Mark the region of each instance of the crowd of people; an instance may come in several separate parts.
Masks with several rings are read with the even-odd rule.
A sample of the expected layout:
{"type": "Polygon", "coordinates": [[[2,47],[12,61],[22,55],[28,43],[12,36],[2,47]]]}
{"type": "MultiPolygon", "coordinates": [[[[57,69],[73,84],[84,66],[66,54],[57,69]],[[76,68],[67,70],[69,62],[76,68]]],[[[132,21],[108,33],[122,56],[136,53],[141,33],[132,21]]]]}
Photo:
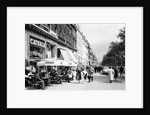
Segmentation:
{"type": "Polygon", "coordinates": [[[93,81],[93,78],[94,68],[90,67],[90,66],[85,68],[81,68],[77,67],[76,68],[68,67],[62,66],[64,67],[56,67],[58,66],[50,67],[46,67],[48,68],[42,67],[38,67],[34,65],[28,65],[27,67],[26,65],[25,72],[26,77],[25,81],[25,85],[28,86],[31,84],[35,84],[39,85],[41,89],[45,89],[45,86],[51,84],[52,82],[59,83],[57,82],[62,83],[60,82],[64,80],[69,83],[73,80],[76,80],[79,84],[81,80],[83,77],[85,81],[88,79],[88,83],[89,82],[93,81]],[[45,79],[47,79],[46,81],[45,83],[45,79]]]}
{"type": "MultiPolygon", "coordinates": [[[[35,85],[40,86],[41,89],[45,89],[46,87],[47,86],[53,83],[57,83],[61,84],[63,80],[69,83],[74,80],[78,83],[80,83],[81,79],[88,82],[93,82],[93,75],[94,73],[98,73],[103,74],[103,69],[105,69],[101,66],[97,66],[93,67],[92,66],[82,67],[67,67],[63,66],[57,67],[59,66],[43,67],[38,67],[34,65],[27,65],[25,69],[25,83],[26,87],[35,85]]],[[[123,66],[122,66],[118,68],[116,67],[109,67],[109,69],[107,69],[107,73],[109,80],[109,81],[111,84],[113,80],[117,80],[118,77],[123,75],[124,71],[124,70],[123,66]]]]}
{"type": "Polygon", "coordinates": [[[94,72],[97,73],[101,73],[103,69],[103,67],[101,66],[95,66],[94,68],[94,72]]]}

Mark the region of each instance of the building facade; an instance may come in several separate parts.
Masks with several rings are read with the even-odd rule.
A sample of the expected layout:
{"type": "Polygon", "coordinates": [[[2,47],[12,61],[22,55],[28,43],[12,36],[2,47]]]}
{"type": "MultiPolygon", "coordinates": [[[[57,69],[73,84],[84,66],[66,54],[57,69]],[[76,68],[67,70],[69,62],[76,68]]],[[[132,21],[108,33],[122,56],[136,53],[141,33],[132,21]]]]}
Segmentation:
{"type": "Polygon", "coordinates": [[[77,52],[78,66],[80,66],[81,68],[82,64],[82,46],[83,48],[82,39],[82,34],[78,26],[77,27],[77,50],[78,48],[77,52]]]}
{"type": "Polygon", "coordinates": [[[88,57],[89,53],[88,55],[88,50],[87,46],[88,46],[86,42],[87,41],[85,36],[83,34],[79,25],[77,24],[76,23],[77,31],[77,47],[78,51],[77,49],[78,59],[78,63],[79,67],[84,67],[85,68],[87,66],[89,66],[88,60],[89,61],[88,57]]]}
{"type": "Polygon", "coordinates": [[[88,54],[89,56],[88,51],[88,46],[86,42],[87,41],[85,36],[83,34],[83,45],[84,45],[82,49],[83,53],[83,57],[82,60],[84,65],[87,66],[89,65],[89,61],[88,54]]]}
{"type": "Polygon", "coordinates": [[[43,59],[57,59],[69,61],[72,61],[78,64],[78,66],[83,67],[90,66],[88,65],[93,65],[97,63],[97,59],[92,50],[88,41],[81,31],[81,29],[79,25],[77,24],[25,24],[25,61],[26,65],[30,65],[30,62],[35,61],[39,61],[43,59]]]}
{"type": "Polygon", "coordinates": [[[89,40],[84,39],[84,40],[86,44],[87,54],[87,56],[88,60],[87,58],[88,62],[87,60],[88,65],[93,66],[97,66],[98,65],[98,61],[97,58],[92,49],[89,42],[87,41],[89,40]]]}
{"type": "Polygon", "coordinates": [[[28,63],[29,65],[31,61],[37,61],[43,59],[56,59],[69,60],[76,61],[77,43],[77,33],[76,26],[72,24],[25,24],[25,58],[26,66],[28,63]]]}

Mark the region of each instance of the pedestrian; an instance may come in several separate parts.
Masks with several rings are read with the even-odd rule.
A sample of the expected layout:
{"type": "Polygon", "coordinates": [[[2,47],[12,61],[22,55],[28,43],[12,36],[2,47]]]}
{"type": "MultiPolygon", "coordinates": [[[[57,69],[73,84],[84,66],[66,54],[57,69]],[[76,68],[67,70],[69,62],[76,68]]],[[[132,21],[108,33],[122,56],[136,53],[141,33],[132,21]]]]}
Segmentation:
{"type": "Polygon", "coordinates": [[[113,76],[114,72],[112,68],[110,66],[108,70],[107,70],[110,83],[112,83],[113,79],[113,76]]]}
{"type": "Polygon", "coordinates": [[[93,77],[94,69],[95,68],[91,67],[91,80],[93,83],[93,77]]]}
{"type": "Polygon", "coordinates": [[[37,70],[36,69],[37,67],[36,66],[32,66],[32,73],[35,74],[36,74],[37,70]]]}
{"type": "Polygon", "coordinates": [[[96,66],[96,73],[98,73],[98,66],[96,66]]]}
{"type": "Polygon", "coordinates": [[[96,66],[96,73],[98,73],[98,66],[96,66]]]}
{"type": "Polygon", "coordinates": [[[76,72],[74,68],[73,67],[72,73],[72,77],[73,75],[72,80],[75,80],[76,72]]]}
{"type": "Polygon", "coordinates": [[[84,76],[84,80],[86,81],[87,76],[87,72],[85,68],[83,72],[84,76]]]}
{"type": "Polygon", "coordinates": [[[80,84],[81,76],[81,70],[80,72],[79,68],[77,68],[76,73],[76,79],[80,84]]]}
{"type": "Polygon", "coordinates": [[[97,73],[99,73],[99,66],[97,66],[97,73]]]}
{"type": "Polygon", "coordinates": [[[92,72],[90,67],[89,66],[87,70],[88,74],[88,81],[89,83],[92,79],[93,82],[92,72]]]}
{"type": "Polygon", "coordinates": [[[104,68],[105,67],[101,66],[101,74],[103,72],[104,68]]]}
{"type": "Polygon", "coordinates": [[[69,80],[67,80],[69,84],[72,79],[72,75],[73,77],[71,70],[69,68],[67,75],[68,73],[67,77],[68,75],[67,79],[69,80]]]}
{"type": "Polygon", "coordinates": [[[41,87],[39,88],[45,89],[45,83],[44,82],[40,77],[38,72],[35,76],[35,83],[40,84],[41,87]]]}
{"type": "Polygon", "coordinates": [[[28,75],[30,72],[30,68],[27,64],[27,67],[25,69],[25,75],[28,75]]]}
{"type": "Polygon", "coordinates": [[[99,73],[101,73],[102,69],[101,65],[100,67],[99,65],[99,73]]]}
{"type": "Polygon", "coordinates": [[[114,79],[116,80],[118,77],[118,71],[116,67],[114,69],[114,79]]]}
{"type": "Polygon", "coordinates": [[[120,74],[120,78],[122,76],[124,69],[122,65],[119,70],[120,74]]]}

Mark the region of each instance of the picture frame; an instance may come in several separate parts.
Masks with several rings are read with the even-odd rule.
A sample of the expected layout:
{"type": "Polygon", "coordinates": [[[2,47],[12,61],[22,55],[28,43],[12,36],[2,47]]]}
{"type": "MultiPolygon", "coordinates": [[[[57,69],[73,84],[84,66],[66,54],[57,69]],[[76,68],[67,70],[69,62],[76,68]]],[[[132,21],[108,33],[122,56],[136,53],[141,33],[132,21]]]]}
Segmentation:
{"type": "MultiPolygon", "coordinates": [[[[7,28],[6,24],[7,25],[8,25],[7,21],[6,21],[8,17],[7,16],[7,7],[23,6],[28,7],[32,6],[35,7],[40,6],[41,8],[41,6],[45,7],[49,6],[47,7],[57,7],[55,6],[64,7],[81,7],[81,6],[85,7],[89,6],[92,7],[116,7],[114,6],[119,7],[130,7],[128,6],[137,7],[143,7],[145,12],[144,13],[144,14],[148,13],[147,14],[149,13],[145,11],[148,10],[148,8],[142,4],[144,3],[142,2],[138,3],[137,1],[135,2],[131,2],[133,3],[129,2],[128,3],[122,2],[123,3],[119,2],[117,3],[120,3],[116,5],[115,2],[111,2],[108,6],[107,4],[109,3],[105,2],[100,3],[98,4],[102,4],[104,5],[99,5],[95,2],[93,2],[93,5],[91,2],[87,2],[86,6],[82,3],[80,3],[77,5],[78,4],[73,2],[71,3],[73,4],[69,3],[67,5],[63,2],[60,2],[61,5],[57,5],[58,3],[53,2],[52,5],[47,6],[49,5],[47,4],[42,2],[38,2],[36,6],[32,5],[34,4],[30,2],[28,3],[24,1],[22,3],[16,2],[17,3],[13,3],[7,2],[8,3],[3,3],[3,7],[2,8],[4,12],[5,10],[5,13],[3,13],[3,18],[2,18],[4,22],[3,25],[4,29],[3,30],[7,30],[4,28],[7,28]]],[[[4,90],[3,96],[4,100],[3,101],[3,109],[8,109],[7,107],[7,103],[6,103],[7,98],[6,98],[9,93],[5,93],[7,92],[7,84],[6,86],[8,78],[7,77],[3,77],[3,81],[6,81],[4,82],[3,82],[3,86],[5,86],[3,92],[4,90]]],[[[143,75],[144,79],[144,82],[143,80],[144,84],[143,86],[144,91],[143,94],[144,92],[143,108],[138,108],[140,110],[148,107],[146,105],[147,102],[145,101],[146,97],[146,95],[148,95],[148,93],[146,93],[146,91],[148,88],[146,86],[146,81],[149,79],[144,76],[143,75]]],[[[147,27],[145,23],[146,17],[148,15],[144,15],[144,31],[145,29],[143,37],[145,38],[144,34],[145,35],[147,35],[145,31],[146,31],[146,27],[147,27]]],[[[3,32],[3,34],[4,38],[5,38],[8,37],[7,32],[8,31],[3,32]]],[[[6,49],[7,49],[8,44],[6,42],[6,49]]],[[[6,71],[4,74],[7,75],[7,68],[6,71]]],[[[7,60],[5,64],[5,65],[8,64],[7,60]]],[[[8,39],[6,40],[4,39],[4,41],[5,43],[8,39]]],[[[6,52],[9,53],[6,51],[5,54],[7,57],[6,52]]],[[[81,109],[79,108],[73,108],[76,109],[81,109]]],[[[90,109],[94,109],[94,108],[87,108],[90,109]]],[[[88,109],[86,108],[81,108],[84,109],[88,109]]],[[[102,109],[103,108],[99,108],[97,109],[102,109]]],[[[107,109],[111,109],[109,108],[104,108],[107,109]]],[[[138,109],[136,108],[135,108],[136,111],[138,109]]],[[[144,38],[144,42],[145,44],[145,40],[144,38]]],[[[128,109],[127,108],[124,108],[124,109],[128,109]]],[[[6,57],[4,59],[5,61],[6,57]]],[[[144,66],[145,68],[145,63],[144,66]]],[[[67,108],[62,108],[65,109],[67,108]]],[[[129,109],[130,109],[132,108],[128,108],[129,109]]],[[[50,2],[49,4],[51,4],[50,2]]],[[[143,72],[145,72],[144,70],[143,72]]],[[[144,73],[142,74],[144,75],[144,73]]],[[[148,17],[147,18],[148,20],[148,17]]],[[[98,108],[95,108],[96,109],[98,108]]]]}

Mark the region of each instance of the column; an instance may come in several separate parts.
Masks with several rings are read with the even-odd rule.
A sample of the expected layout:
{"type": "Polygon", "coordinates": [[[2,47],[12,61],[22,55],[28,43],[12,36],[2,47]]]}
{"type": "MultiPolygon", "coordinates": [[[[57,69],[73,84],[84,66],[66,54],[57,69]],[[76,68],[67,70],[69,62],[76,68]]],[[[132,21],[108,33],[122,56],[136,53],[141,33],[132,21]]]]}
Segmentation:
{"type": "Polygon", "coordinates": [[[52,51],[54,55],[54,57],[52,58],[57,59],[57,45],[53,45],[55,46],[53,47],[52,51]]]}

